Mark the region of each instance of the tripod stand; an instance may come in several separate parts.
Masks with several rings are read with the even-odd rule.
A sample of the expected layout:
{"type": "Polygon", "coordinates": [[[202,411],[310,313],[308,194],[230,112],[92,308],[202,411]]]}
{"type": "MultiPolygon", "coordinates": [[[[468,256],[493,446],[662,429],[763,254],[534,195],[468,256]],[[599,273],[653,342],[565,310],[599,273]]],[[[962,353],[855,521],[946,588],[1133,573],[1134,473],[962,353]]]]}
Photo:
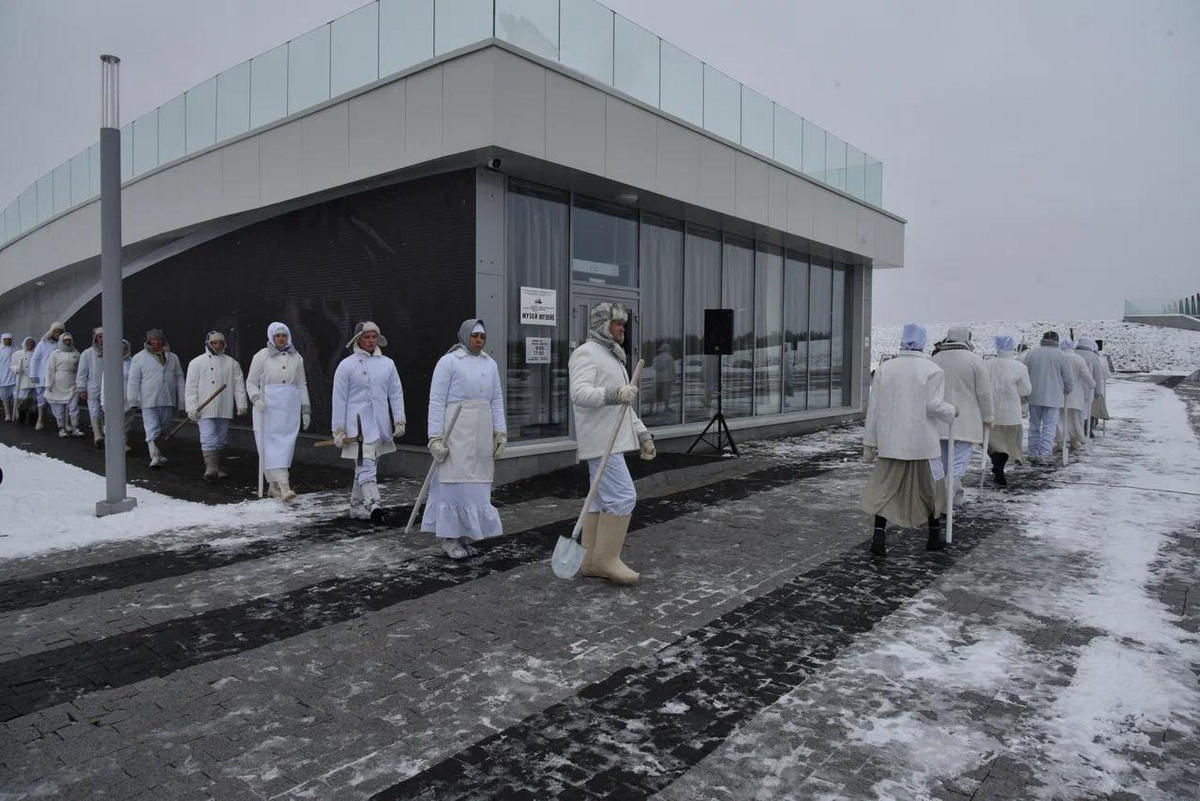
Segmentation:
{"type": "Polygon", "coordinates": [[[722,354],[717,354],[717,369],[718,385],[716,394],[717,398],[717,410],[706,426],[689,447],[687,451],[688,455],[702,441],[722,454],[727,443],[735,457],[741,457],[722,411],[723,385],[722,354]]]}

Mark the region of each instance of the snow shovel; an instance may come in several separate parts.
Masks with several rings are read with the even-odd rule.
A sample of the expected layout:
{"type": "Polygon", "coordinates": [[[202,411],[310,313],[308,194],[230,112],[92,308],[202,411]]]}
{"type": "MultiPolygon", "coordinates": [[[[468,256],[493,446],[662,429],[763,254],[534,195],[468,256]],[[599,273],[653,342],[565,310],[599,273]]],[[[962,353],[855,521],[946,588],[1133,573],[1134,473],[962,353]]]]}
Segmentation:
{"type": "MultiPolygon", "coordinates": [[[[580,543],[580,539],[584,520],[595,497],[617,437],[624,423],[629,404],[621,404],[617,422],[610,437],[609,441],[570,537],[559,537],[551,559],[552,570],[557,577],[570,580],[578,574],[586,553],[585,547],[580,543]]],[[[639,386],[645,360],[639,360],[630,383],[639,386]]]]}
{"type": "MultiPolygon", "coordinates": [[[[411,533],[418,510],[427,497],[432,478],[437,470],[439,464],[435,459],[428,471],[412,509],[409,519],[405,528],[405,534],[411,533]]],[[[454,428],[462,408],[461,403],[456,409],[442,436],[448,447],[450,435],[454,428]]]]}
{"type": "Polygon", "coordinates": [[[954,433],[954,417],[949,424],[947,458],[944,465],[945,469],[946,493],[946,513],[945,540],[947,544],[952,543],[953,521],[953,504],[954,488],[953,463],[955,446],[954,433]]]}
{"type": "Polygon", "coordinates": [[[1065,401],[1061,411],[1062,417],[1063,436],[1062,445],[1062,465],[1066,467],[1069,463],[1069,443],[1070,433],[1068,425],[1068,408],[1065,401]]]}
{"type": "MultiPolygon", "coordinates": [[[[223,391],[227,388],[228,384],[223,384],[206,399],[197,409],[197,414],[201,411],[219,395],[223,391]]],[[[189,422],[191,422],[190,418],[187,417],[176,426],[163,438],[163,442],[167,441],[185,426],[189,422]]]]}
{"type": "Polygon", "coordinates": [[[262,432],[261,437],[256,437],[256,449],[258,453],[258,496],[261,500],[264,496],[264,482],[265,478],[264,465],[264,455],[263,451],[267,434],[266,415],[266,408],[264,404],[263,408],[260,412],[260,419],[262,426],[262,432]]]}
{"type": "Polygon", "coordinates": [[[984,487],[984,484],[988,459],[988,452],[990,433],[990,425],[984,424],[984,431],[981,458],[981,471],[980,486],[981,494],[984,487]]]}

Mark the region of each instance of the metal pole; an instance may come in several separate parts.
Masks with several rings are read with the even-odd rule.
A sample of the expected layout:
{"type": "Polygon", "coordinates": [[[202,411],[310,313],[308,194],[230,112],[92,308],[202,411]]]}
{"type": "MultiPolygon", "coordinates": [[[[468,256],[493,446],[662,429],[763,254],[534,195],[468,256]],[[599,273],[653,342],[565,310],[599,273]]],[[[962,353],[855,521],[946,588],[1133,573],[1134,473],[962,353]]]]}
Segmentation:
{"type": "Polygon", "coordinates": [[[119,105],[119,57],[102,54],[102,117],[100,135],[102,325],[107,345],[107,357],[103,359],[104,386],[103,395],[105,429],[106,499],[96,503],[96,515],[100,517],[132,510],[136,505],[136,499],[126,496],[125,435],[124,421],[125,397],[122,344],[123,338],[122,259],[119,105]]]}

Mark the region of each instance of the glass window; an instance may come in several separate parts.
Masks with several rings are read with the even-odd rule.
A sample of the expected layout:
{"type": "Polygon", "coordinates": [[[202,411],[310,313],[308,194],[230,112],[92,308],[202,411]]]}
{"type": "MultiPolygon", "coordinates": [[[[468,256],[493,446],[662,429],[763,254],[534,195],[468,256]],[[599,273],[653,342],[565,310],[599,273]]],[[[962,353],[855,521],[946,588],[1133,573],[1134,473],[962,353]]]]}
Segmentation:
{"type": "Polygon", "coordinates": [[[827,132],[826,137],[826,149],[825,182],[829,185],[844,190],[846,186],[846,143],[841,139],[827,132]]]}
{"type": "Polygon", "coordinates": [[[635,212],[584,198],[577,198],[575,206],[572,246],[572,280],[584,283],[637,287],[637,217],[635,212]]]}
{"type": "Polygon", "coordinates": [[[406,69],[434,57],[434,0],[379,0],[379,73],[381,77],[406,69]]]}
{"type": "Polygon", "coordinates": [[[120,128],[120,140],[121,180],[123,182],[133,177],[133,124],[132,122],[120,128]]]}
{"type": "Polygon", "coordinates": [[[26,189],[19,197],[21,231],[24,232],[29,230],[37,224],[38,220],[37,195],[37,184],[35,183],[26,189]]]}
{"type": "Polygon", "coordinates": [[[783,390],[783,411],[797,411],[807,409],[808,373],[808,313],[809,265],[806,257],[788,250],[784,263],[783,314],[784,333],[783,390]]]}
{"type": "Polygon", "coordinates": [[[187,152],[190,154],[215,143],[216,108],[216,78],[214,77],[187,91],[186,96],[186,138],[187,152]]]}
{"type": "Polygon", "coordinates": [[[865,198],[865,158],[863,152],[847,144],[846,153],[846,182],[845,191],[856,198],[865,198]]]}
{"type": "Polygon", "coordinates": [[[775,160],[797,171],[801,171],[803,167],[802,155],[803,151],[803,122],[802,118],[778,104],[774,104],[774,137],[773,144],[775,160]]]}
{"type": "Polygon", "coordinates": [[[832,271],[827,261],[815,258],[811,261],[809,308],[809,376],[808,409],[827,409],[830,404],[830,383],[831,361],[830,344],[832,321],[832,271]]]}
{"type": "Polygon", "coordinates": [[[803,123],[803,172],[808,175],[821,181],[825,181],[826,134],[824,130],[805,119],[803,123]]]}
{"type": "Polygon", "coordinates": [[[709,65],[703,64],[703,126],[709,131],[736,143],[740,143],[741,129],[741,110],[740,83],[709,65]]]}
{"type": "Polygon", "coordinates": [[[722,359],[723,402],[724,414],[731,417],[750,416],[753,412],[753,381],[755,330],[754,323],[754,289],[755,255],[753,241],[727,236],[723,252],[722,287],[722,307],[733,309],[733,345],[731,354],[722,359]]]}
{"type": "Polygon", "coordinates": [[[19,200],[15,200],[4,210],[5,235],[6,241],[14,238],[21,233],[20,220],[19,200]]]}
{"type": "Polygon", "coordinates": [[[614,87],[645,103],[658,107],[660,98],[660,39],[650,32],[619,15],[614,16],[614,87]]]}
{"type": "Polygon", "coordinates": [[[641,418],[648,425],[659,426],[682,422],[683,390],[681,376],[684,354],[683,344],[684,264],[684,229],[682,223],[646,215],[642,222],[640,237],[642,284],[640,307],[642,354],[646,360],[639,396],[641,418]]]}
{"type": "Polygon", "coordinates": [[[88,148],[90,167],[90,176],[89,185],[91,198],[99,195],[100,191],[100,161],[99,142],[93,144],[88,148]]]}
{"type": "Polygon", "coordinates": [[[741,143],[744,147],[769,157],[774,157],[774,103],[761,94],[742,86],[741,91],[742,136],[741,143]]]}
{"type": "Polygon", "coordinates": [[[509,438],[514,441],[567,435],[569,428],[569,395],[567,334],[569,330],[567,273],[569,204],[567,194],[510,182],[507,198],[507,262],[508,266],[506,408],[509,438]],[[519,324],[520,286],[557,290],[558,324],[556,328],[519,324]],[[526,337],[551,337],[551,362],[547,364],[526,364],[526,337]]]}
{"type": "Polygon", "coordinates": [[[251,65],[248,60],[225,71],[217,76],[216,141],[221,141],[248,132],[250,125],[250,95],[251,65]]]}
{"type": "Polygon", "coordinates": [[[435,54],[438,55],[493,37],[493,0],[435,0],[435,54]]]}
{"type": "Polygon", "coordinates": [[[613,40],[614,32],[614,12],[594,0],[561,0],[560,7],[561,20],[560,62],[606,84],[612,85],[614,78],[613,40]]]}
{"type": "Polygon", "coordinates": [[[660,50],[661,95],[660,109],[699,126],[704,126],[704,74],[702,62],[689,54],[665,41],[661,41],[660,50]]]}
{"type": "Polygon", "coordinates": [[[327,24],[300,36],[288,43],[288,57],[287,111],[291,114],[321,103],[330,98],[330,26],[327,24]]]}
{"type": "Polygon", "coordinates": [[[52,173],[54,205],[53,212],[57,215],[71,207],[71,190],[70,165],[69,160],[55,168],[52,173]]]}
{"type": "Polygon", "coordinates": [[[704,309],[721,307],[721,237],[720,232],[689,226],[686,237],[684,289],[685,329],[684,390],[685,422],[707,421],[716,410],[716,393],[718,389],[717,355],[704,355],[704,309]]]}
{"type": "Polygon", "coordinates": [[[90,198],[90,174],[89,151],[85,150],[70,160],[70,204],[74,205],[82,202],[90,198]]]}
{"type": "Polygon", "coordinates": [[[160,164],[164,164],[184,156],[186,152],[185,96],[181,94],[159,107],[159,158],[160,164]]]}
{"type": "Polygon", "coordinates": [[[848,384],[850,375],[848,367],[851,362],[846,356],[845,350],[849,341],[845,330],[846,324],[847,284],[848,270],[839,267],[834,269],[832,275],[831,368],[831,408],[840,408],[849,402],[848,384]]]}
{"type": "Polygon", "coordinates": [[[284,44],[251,59],[250,128],[256,128],[287,116],[287,89],[288,45],[284,44]]]}
{"type": "Polygon", "coordinates": [[[864,198],[870,203],[882,208],[882,162],[867,156],[865,168],[865,189],[864,198]]]}
{"type": "Polygon", "coordinates": [[[549,59],[557,59],[559,51],[559,0],[495,0],[495,36],[525,50],[549,59]]]}
{"type": "Polygon", "coordinates": [[[157,108],[134,121],[133,127],[134,141],[134,174],[139,175],[158,166],[158,121],[157,108]]]}
{"type": "Polygon", "coordinates": [[[756,329],[754,359],[755,414],[773,414],[781,411],[781,378],[783,294],[783,249],[769,245],[760,245],[756,255],[755,304],[756,329]]]}
{"type": "Polygon", "coordinates": [[[51,218],[54,214],[53,193],[53,183],[51,174],[47,174],[38,179],[36,183],[36,218],[38,224],[51,218]]]}
{"type": "Polygon", "coordinates": [[[335,96],[375,81],[379,76],[379,8],[377,3],[371,3],[332,21],[331,28],[330,95],[335,96]]]}

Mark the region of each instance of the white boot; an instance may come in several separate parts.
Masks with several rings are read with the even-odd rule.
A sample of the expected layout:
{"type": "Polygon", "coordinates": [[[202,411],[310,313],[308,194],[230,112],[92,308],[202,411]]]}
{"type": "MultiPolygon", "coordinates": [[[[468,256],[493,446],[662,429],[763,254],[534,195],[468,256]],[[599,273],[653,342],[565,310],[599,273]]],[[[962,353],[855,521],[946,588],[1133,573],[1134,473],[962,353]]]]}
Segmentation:
{"type": "Polygon", "coordinates": [[[9,400],[6,399],[0,402],[3,406],[3,421],[11,421],[14,419],[13,414],[12,405],[9,400]]]}
{"type": "Polygon", "coordinates": [[[35,430],[44,430],[46,426],[48,414],[47,413],[48,407],[45,405],[39,405],[37,409],[37,421],[35,426],[35,430]]]}
{"type": "Polygon", "coordinates": [[[216,451],[201,451],[205,465],[204,477],[206,481],[215,482],[219,477],[216,451]]]}
{"type": "Polygon", "coordinates": [[[266,478],[271,482],[271,497],[275,497],[286,503],[294,499],[297,494],[289,487],[289,471],[286,469],[273,469],[265,471],[266,478]]]}
{"type": "Polygon", "coordinates": [[[153,469],[157,469],[167,460],[162,455],[155,441],[148,441],[147,445],[150,457],[149,467],[153,469]]]}
{"type": "Polygon", "coordinates": [[[625,541],[631,515],[614,516],[601,513],[597,521],[596,532],[591,555],[590,568],[584,575],[604,578],[614,583],[629,584],[637,582],[639,574],[628,567],[620,558],[621,549],[625,541]]]}
{"type": "Polygon", "coordinates": [[[352,485],[352,489],[350,501],[350,512],[351,516],[357,519],[370,519],[370,512],[364,504],[362,488],[360,484],[355,480],[352,485]]]}
{"type": "Polygon", "coordinates": [[[376,482],[370,482],[362,485],[363,502],[370,518],[375,522],[382,522],[382,507],[380,495],[378,491],[378,487],[376,482]]]}

